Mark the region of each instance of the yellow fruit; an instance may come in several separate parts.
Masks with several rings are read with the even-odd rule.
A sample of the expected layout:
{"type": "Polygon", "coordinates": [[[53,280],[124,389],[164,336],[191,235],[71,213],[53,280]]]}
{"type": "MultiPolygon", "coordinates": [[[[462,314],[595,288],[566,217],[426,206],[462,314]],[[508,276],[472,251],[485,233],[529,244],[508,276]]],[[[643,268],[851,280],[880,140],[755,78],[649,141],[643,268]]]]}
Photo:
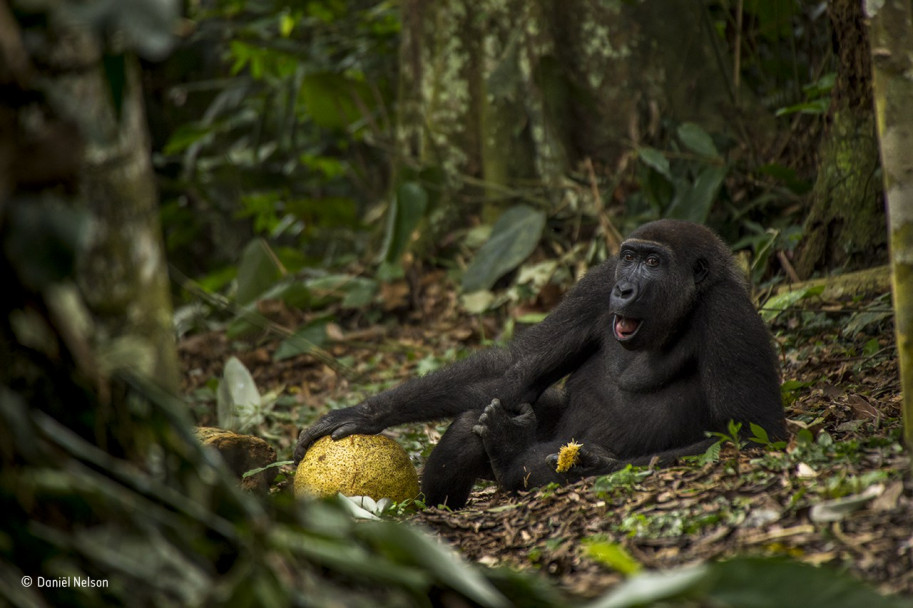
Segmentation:
{"type": "Polygon", "coordinates": [[[398,502],[416,497],[419,493],[417,473],[406,452],[398,443],[389,438],[379,435],[350,435],[335,442],[327,435],[313,443],[297,468],[294,484],[295,495],[332,496],[338,493],[348,496],[369,496],[376,501],[386,497],[398,502]]]}
{"type": "Polygon", "coordinates": [[[579,451],[582,445],[572,440],[560,448],[558,456],[558,460],[556,468],[556,472],[566,472],[577,463],[579,455],[579,451]]]}

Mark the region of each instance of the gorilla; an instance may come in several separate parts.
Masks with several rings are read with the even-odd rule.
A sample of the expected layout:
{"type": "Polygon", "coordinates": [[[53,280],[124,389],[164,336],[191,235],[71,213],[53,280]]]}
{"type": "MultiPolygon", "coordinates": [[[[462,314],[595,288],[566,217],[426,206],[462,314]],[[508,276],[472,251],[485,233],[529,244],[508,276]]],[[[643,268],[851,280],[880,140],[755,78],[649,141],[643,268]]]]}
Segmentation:
{"type": "Polygon", "coordinates": [[[489,348],[429,375],[412,380],[348,408],[331,411],[301,433],[294,454],[297,463],[316,439],[329,434],[336,440],[350,434],[372,434],[400,423],[455,418],[427,460],[421,477],[426,504],[462,508],[477,478],[494,479],[504,490],[515,491],[555,482],[565,483],[632,465],[667,464],[679,457],[703,453],[714,441],[707,432],[726,431],[731,420],[742,424],[742,434],[749,436],[749,422],[762,426],[773,442],[787,438],[780,392],[778,363],[771,336],[752,305],[745,279],[724,242],[707,227],[681,220],[660,220],[641,226],[622,243],[619,254],[587,272],[544,321],[519,334],[504,348],[489,348]],[[573,440],[582,444],[576,464],[565,472],[555,472],[559,447],[573,440]]]}

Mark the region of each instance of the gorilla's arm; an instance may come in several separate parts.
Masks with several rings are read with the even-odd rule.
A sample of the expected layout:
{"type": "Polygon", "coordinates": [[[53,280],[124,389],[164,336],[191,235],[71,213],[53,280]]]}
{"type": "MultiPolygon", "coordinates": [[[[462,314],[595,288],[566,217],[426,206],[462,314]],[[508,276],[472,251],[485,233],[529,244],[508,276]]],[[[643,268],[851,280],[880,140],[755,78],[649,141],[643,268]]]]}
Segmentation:
{"type": "Polygon", "coordinates": [[[758,424],[765,429],[772,441],[785,440],[787,436],[783,411],[777,359],[770,336],[761,319],[748,300],[734,297],[734,290],[715,289],[706,297],[700,315],[695,321],[701,325],[700,332],[705,338],[699,346],[700,351],[698,356],[700,378],[714,427],[708,430],[725,432],[730,420],[742,423],[741,434],[746,437],[751,436],[750,423],[758,424]]]}
{"type": "Polygon", "coordinates": [[[523,454],[512,461],[508,466],[494,467],[496,477],[503,488],[512,491],[522,490],[554,483],[571,483],[587,477],[606,475],[624,468],[628,465],[643,467],[652,463],[659,467],[668,465],[678,458],[703,454],[718,439],[708,438],[693,444],[629,459],[617,459],[614,455],[597,445],[583,445],[578,454],[578,462],[568,471],[560,473],[556,471],[558,452],[562,442],[548,442],[532,445],[523,454]]]}
{"type": "Polygon", "coordinates": [[[402,423],[451,417],[472,409],[482,410],[494,397],[511,404],[532,403],[551,385],[577,367],[596,350],[603,330],[605,310],[595,303],[608,301],[614,274],[614,262],[608,262],[591,270],[567,295],[560,305],[542,322],[526,330],[504,349],[487,349],[429,375],[411,380],[395,388],[371,397],[358,405],[330,412],[300,434],[294,455],[296,462],[300,460],[310,445],[325,434],[337,439],[354,433],[371,434],[402,423]]]}

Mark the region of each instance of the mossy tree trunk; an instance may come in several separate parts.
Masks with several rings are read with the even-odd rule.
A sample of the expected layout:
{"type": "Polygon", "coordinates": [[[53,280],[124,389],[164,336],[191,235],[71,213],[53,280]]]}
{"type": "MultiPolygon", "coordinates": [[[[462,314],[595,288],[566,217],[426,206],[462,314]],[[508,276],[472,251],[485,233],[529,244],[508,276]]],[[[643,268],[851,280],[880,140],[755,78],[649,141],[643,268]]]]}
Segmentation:
{"type": "Polygon", "coordinates": [[[879,8],[873,3],[868,4],[870,13],[875,104],[890,228],[889,232],[892,264],[896,335],[903,395],[905,439],[908,446],[913,450],[913,103],[913,7],[910,0],[886,0],[879,8]]]}
{"type": "Polygon", "coordinates": [[[3,132],[7,171],[3,186],[4,207],[24,209],[36,200],[53,201],[63,208],[79,210],[91,219],[76,265],[76,281],[84,301],[88,304],[91,326],[84,331],[95,361],[103,374],[115,368],[131,368],[176,392],[178,385],[178,366],[173,334],[170,293],[158,215],[158,201],[152,169],[137,65],[126,55],[103,55],[100,41],[89,30],[79,28],[66,19],[26,20],[21,32],[12,12],[4,9],[2,71],[4,112],[9,113],[11,130],[3,132]]]}
{"type": "Polygon", "coordinates": [[[871,73],[868,38],[860,0],[830,0],[828,7],[838,64],[830,111],[830,124],[819,149],[818,176],[812,192],[812,205],[804,225],[804,239],[796,270],[805,279],[817,270],[842,267],[859,267],[872,264],[873,256],[884,255],[886,243],[882,184],[878,176],[878,147],[871,95],[871,73]]]}

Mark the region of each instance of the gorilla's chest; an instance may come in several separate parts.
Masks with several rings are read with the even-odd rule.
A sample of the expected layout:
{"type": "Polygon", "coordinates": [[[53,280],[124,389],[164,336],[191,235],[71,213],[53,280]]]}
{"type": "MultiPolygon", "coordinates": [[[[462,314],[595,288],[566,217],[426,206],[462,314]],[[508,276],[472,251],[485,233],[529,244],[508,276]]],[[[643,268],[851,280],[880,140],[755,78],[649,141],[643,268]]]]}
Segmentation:
{"type": "Polygon", "coordinates": [[[699,440],[703,429],[707,428],[705,398],[700,381],[696,359],[682,352],[664,358],[641,353],[626,353],[621,356],[594,356],[569,378],[566,386],[568,407],[561,432],[575,437],[595,439],[619,454],[633,455],[699,440]]]}

